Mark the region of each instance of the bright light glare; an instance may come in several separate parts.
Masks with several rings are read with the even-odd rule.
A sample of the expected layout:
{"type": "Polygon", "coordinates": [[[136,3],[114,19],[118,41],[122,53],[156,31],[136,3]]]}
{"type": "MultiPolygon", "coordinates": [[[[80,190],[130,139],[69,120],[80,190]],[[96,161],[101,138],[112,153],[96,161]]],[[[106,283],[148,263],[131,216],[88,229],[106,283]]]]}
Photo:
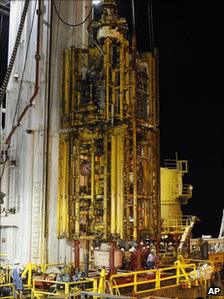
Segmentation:
{"type": "Polygon", "coordinates": [[[93,5],[99,5],[101,2],[101,0],[93,0],[93,5]]]}

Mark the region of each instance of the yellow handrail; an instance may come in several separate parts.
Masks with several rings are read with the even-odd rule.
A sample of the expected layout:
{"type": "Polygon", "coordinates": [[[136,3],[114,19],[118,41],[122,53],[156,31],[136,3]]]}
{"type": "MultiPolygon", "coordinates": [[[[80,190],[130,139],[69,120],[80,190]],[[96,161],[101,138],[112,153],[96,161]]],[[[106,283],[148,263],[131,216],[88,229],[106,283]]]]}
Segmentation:
{"type": "MultiPolygon", "coordinates": [[[[67,298],[72,293],[80,291],[79,286],[91,283],[94,284],[94,279],[87,279],[74,282],[68,282],[56,281],[40,279],[33,279],[33,283],[32,294],[35,299],[36,296],[36,298],[40,295],[46,295],[57,296],[62,294],[67,298]],[[42,288],[38,288],[35,283],[40,283],[47,285],[47,289],[42,288]],[[55,286],[55,290],[49,291],[50,285],[51,287],[55,286]],[[62,291],[58,289],[59,286],[63,287],[62,291]]],[[[93,284],[93,288],[87,289],[88,290],[92,291],[94,286],[93,284]]]]}
{"type": "Polygon", "coordinates": [[[196,273],[196,265],[192,263],[190,264],[182,264],[178,260],[175,265],[171,267],[149,270],[140,271],[118,274],[112,275],[110,278],[110,282],[112,290],[119,290],[121,293],[121,289],[129,288],[132,287],[132,292],[135,294],[145,293],[153,291],[164,288],[177,286],[184,282],[189,284],[192,279],[192,273],[196,273]],[[118,284],[118,279],[122,280],[130,279],[131,281],[118,284]],[[142,285],[142,289],[137,288],[142,285]]]}

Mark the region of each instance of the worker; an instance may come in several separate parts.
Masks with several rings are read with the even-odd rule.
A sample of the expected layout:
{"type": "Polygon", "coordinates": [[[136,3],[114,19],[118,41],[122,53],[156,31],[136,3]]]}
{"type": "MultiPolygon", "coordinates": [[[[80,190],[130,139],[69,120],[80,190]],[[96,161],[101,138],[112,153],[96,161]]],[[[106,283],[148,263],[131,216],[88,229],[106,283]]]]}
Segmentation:
{"type": "Polygon", "coordinates": [[[169,242],[168,245],[167,249],[167,253],[170,257],[171,256],[175,255],[175,248],[172,242],[169,242]]]}
{"type": "Polygon", "coordinates": [[[130,270],[135,271],[137,268],[137,251],[135,247],[133,246],[129,249],[130,257],[130,261],[129,268],[130,270]]]}
{"type": "Polygon", "coordinates": [[[147,269],[146,265],[148,254],[149,256],[149,251],[147,247],[146,249],[146,246],[143,246],[142,248],[141,255],[142,267],[143,269],[147,269]]]}
{"type": "Polygon", "coordinates": [[[165,253],[165,246],[164,242],[160,242],[160,253],[165,253]]]}
{"type": "Polygon", "coordinates": [[[13,269],[12,273],[12,277],[13,283],[15,287],[15,289],[19,295],[19,298],[23,298],[22,294],[23,288],[23,286],[21,274],[21,270],[19,266],[19,262],[15,260],[13,269]]]}
{"type": "Polygon", "coordinates": [[[133,245],[129,250],[129,252],[133,252],[132,253],[136,251],[136,249],[133,245]]]}
{"type": "Polygon", "coordinates": [[[156,256],[155,251],[154,249],[151,249],[149,254],[147,258],[146,265],[147,265],[147,269],[154,269],[155,265],[156,256]]]}

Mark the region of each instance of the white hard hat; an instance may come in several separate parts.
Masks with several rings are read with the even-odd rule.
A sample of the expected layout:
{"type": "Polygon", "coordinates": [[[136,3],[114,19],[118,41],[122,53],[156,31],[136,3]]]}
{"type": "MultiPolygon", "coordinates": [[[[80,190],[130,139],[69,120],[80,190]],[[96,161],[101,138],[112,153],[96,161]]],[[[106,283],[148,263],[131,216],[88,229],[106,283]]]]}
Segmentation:
{"type": "Polygon", "coordinates": [[[135,247],[133,245],[129,250],[129,252],[134,252],[135,251],[135,247]]]}

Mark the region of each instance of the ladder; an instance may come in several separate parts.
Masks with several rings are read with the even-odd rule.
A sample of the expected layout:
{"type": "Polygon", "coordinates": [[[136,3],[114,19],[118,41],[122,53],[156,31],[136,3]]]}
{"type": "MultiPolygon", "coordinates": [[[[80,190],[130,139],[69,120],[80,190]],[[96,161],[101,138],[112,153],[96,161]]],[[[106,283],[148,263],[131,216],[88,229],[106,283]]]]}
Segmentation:
{"type": "Polygon", "coordinates": [[[39,182],[35,182],[34,184],[33,191],[33,195],[32,214],[32,259],[38,259],[39,257],[40,237],[40,228],[41,230],[40,224],[41,226],[40,219],[41,208],[40,203],[40,184],[39,182]]]}
{"type": "Polygon", "coordinates": [[[183,246],[190,235],[192,229],[195,223],[196,219],[195,215],[194,217],[193,215],[190,221],[190,224],[187,226],[186,227],[183,234],[182,235],[180,242],[180,243],[177,250],[178,254],[181,254],[183,249],[183,246]]]}

